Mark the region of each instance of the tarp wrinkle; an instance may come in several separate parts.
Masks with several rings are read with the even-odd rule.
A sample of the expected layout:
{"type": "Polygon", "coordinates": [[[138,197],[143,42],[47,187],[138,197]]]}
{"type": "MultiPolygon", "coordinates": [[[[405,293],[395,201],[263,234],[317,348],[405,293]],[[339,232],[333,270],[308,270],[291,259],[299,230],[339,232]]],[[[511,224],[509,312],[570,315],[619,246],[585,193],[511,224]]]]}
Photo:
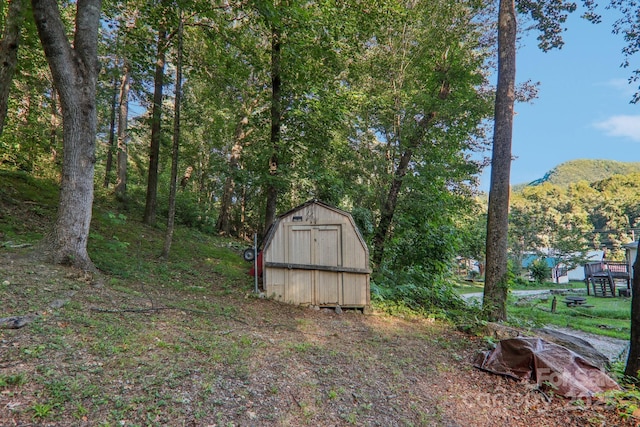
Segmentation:
{"type": "Polygon", "coordinates": [[[539,338],[516,337],[500,341],[493,350],[480,354],[474,366],[478,368],[492,373],[509,377],[519,380],[531,380],[536,382],[540,387],[554,392],[555,394],[570,398],[589,398],[598,393],[619,388],[618,384],[604,372],[577,354],[566,348],[539,338]]]}

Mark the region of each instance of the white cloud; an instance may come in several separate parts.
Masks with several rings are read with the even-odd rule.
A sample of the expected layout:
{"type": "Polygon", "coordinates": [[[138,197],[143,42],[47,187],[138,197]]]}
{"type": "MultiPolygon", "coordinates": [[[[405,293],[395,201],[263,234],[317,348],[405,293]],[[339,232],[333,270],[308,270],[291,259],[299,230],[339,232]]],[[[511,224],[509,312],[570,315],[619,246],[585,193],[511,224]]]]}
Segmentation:
{"type": "Polygon", "coordinates": [[[613,116],[603,121],[597,122],[593,125],[597,128],[603,131],[609,136],[629,138],[631,140],[640,142],[640,115],[621,115],[617,116],[613,116]]]}
{"type": "Polygon", "coordinates": [[[633,95],[638,91],[638,87],[635,85],[630,83],[628,78],[615,78],[606,82],[605,86],[610,87],[619,93],[622,97],[629,98],[626,100],[630,101],[633,95]]]}
{"type": "Polygon", "coordinates": [[[622,90],[622,89],[626,89],[630,86],[629,85],[628,79],[622,78],[613,78],[606,82],[606,85],[611,87],[614,88],[622,90]]]}

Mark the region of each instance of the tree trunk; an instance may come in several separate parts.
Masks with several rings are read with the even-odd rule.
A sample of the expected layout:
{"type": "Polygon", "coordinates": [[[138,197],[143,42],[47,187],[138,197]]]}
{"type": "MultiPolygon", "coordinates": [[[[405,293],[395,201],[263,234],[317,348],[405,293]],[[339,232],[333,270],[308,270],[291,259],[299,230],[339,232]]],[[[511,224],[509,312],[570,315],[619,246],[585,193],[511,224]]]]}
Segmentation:
{"type": "Polygon", "coordinates": [[[385,243],[390,230],[397,203],[398,198],[402,185],[402,181],[408,171],[408,167],[413,153],[412,149],[408,149],[403,152],[388,193],[381,210],[381,215],[373,240],[374,249],[372,262],[375,269],[379,268],[381,264],[384,252],[385,243]]]}
{"type": "Polygon", "coordinates": [[[129,105],[128,101],[130,86],[130,81],[128,65],[125,63],[123,67],[123,74],[121,77],[119,97],[118,120],[117,145],[117,178],[115,188],[115,194],[118,200],[122,201],[126,200],[127,172],[128,158],[127,136],[128,120],[128,111],[129,105]]]}
{"type": "MultiPolygon", "coordinates": [[[[58,154],[58,142],[59,138],[58,135],[61,122],[61,113],[59,109],[58,94],[55,85],[51,88],[50,105],[49,136],[50,147],[52,155],[51,159],[52,163],[58,166],[61,164],[58,154]]],[[[28,120],[24,122],[28,125],[28,120]]]]}
{"type": "Polygon", "coordinates": [[[101,5],[101,0],[78,0],[75,26],[76,30],[72,47],[66,35],[66,29],[62,21],[57,0],[32,0],[34,16],[38,31],[51,71],[54,83],[60,95],[63,115],[63,165],[58,212],[52,233],[46,238],[45,245],[53,262],[70,264],[81,269],[95,271],[94,266],[87,253],[87,244],[92,213],[96,136],[96,84],[98,73],[97,44],[101,5]]]}
{"type": "Polygon", "coordinates": [[[158,179],[158,163],[160,147],[161,129],[162,100],[165,60],[166,38],[166,28],[160,27],[158,34],[158,38],[154,87],[151,138],[149,157],[149,164],[146,201],[143,222],[149,225],[154,225],[156,221],[157,193],[158,179]]]}
{"type": "Polygon", "coordinates": [[[266,234],[269,227],[275,220],[277,208],[278,188],[277,184],[278,160],[277,154],[280,146],[281,118],[281,70],[280,66],[281,56],[281,37],[279,29],[272,27],[271,64],[272,95],[271,110],[271,133],[270,140],[272,148],[272,153],[269,162],[269,181],[267,185],[266,196],[266,205],[265,220],[263,234],[266,234]]]}
{"type": "MultiPolygon", "coordinates": [[[[399,163],[394,173],[394,177],[387,196],[381,210],[381,216],[373,240],[374,249],[372,262],[375,269],[379,268],[382,262],[386,242],[393,220],[403,180],[408,172],[414,149],[419,146],[427,130],[434,122],[437,115],[435,112],[431,112],[421,119],[418,127],[416,133],[408,144],[408,148],[404,150],[399,163]]],[[[440,99],[444,99],[449,95],[441,91],[439,95],[440,99]]]]}
{"type": "Polygon", "coordinates": [[[8,102],[12,79],[16,68],[20,34],[24,17],[24,12],[26,5],[26,0],[11,0],[5,22],[5,26],[0,43],[0,135],[2,135],[4,125],[8,110],[8,102]]]}
{"type": "MultiPolygon", "coordinates": [[[[636,258],[633,265],[632,292],[631,315],[631,324],[630,347],[626,366],[624,372],[625,376],[636,378],[640,378],[640,292],[640,248],[636,255],[636,258]]],[[[640,240],[639,242],[639,249],[640,247],[640,240]]]]}
{"type": "Polygon", "coordinates": [[[113,162],[113,150],[115,143],[115,137],[116,129],[115,131],[116,121],[116,111],[117,107],[116,104],[118,100],[117,96],[118,92],[117,88],[118,84],[116,77],[114,75],[113,80],[113,92],[111,103],[110,121],[109,134],[109,139],[107,151],[107,158],[105,168],[105,174],[103,184],[103,188],[108,188],[110,183],[110,178],[113,162]]]}
{"type": "Polygon", "coordinates": [[[176,196],[177,188],[177,178],[179,151],[180,135],[180,119],[181,97],[182,71],[183,23],[181,14],[178,30],[178,36],[176,66],[176,78],[174,108],[174,126],[172,152],[172,161],[170,185],[169,205],[166,234],[161,258],[168,259],[172,242],[172,237],[174,232],[176,196]]]}
{"type": "Polygon", "coordinates": [[[506,306],[508,283],[507,252],[510,168],[512,156],[511,152],[515,93],[516,53],[516,14],[514,0],[500,0],[499,13],[498,44],[498,77],[495,107],[493,145],[487,227],[485,280],[483,306],[487,318],[492,321],[507,320],[506,306]]]}
{"type": "MultiPolygon", "coordinates": [[[[235,130],[234,143],[229,161],[229,174],[226,178],[221,201],[221,205],[216,227],[219,232],[229,236],[231,229],[231,209],[233,196],[235,188],[235,177],[237,173],[243,148],[244,141],[251,131],[244,132],[244,128],[248,123],[253,106],[250,106],[242,117],[238,122],[235,130]]],[[[257,101],[253,105],[257,103],[257,101]]]]}

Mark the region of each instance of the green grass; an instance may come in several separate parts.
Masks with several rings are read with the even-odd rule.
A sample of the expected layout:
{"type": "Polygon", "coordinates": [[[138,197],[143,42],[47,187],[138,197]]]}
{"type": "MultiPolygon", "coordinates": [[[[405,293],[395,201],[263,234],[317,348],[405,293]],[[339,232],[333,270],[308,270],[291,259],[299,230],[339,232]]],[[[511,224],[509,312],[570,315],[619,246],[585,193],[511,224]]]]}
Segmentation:
{"type": "Polygon", "coordinates": [[[476,282],[459,281],[454,287],[455,291],[461,294],[475,293],[479,292],[483,292],[484,286],[484,282],[474,281],[476,282]]]}
{"type": "MultiPolygon", "coordinates": [[[[557,308],[556,313],[551,313],[551,297],[537,298],[520,298],[512,293],[509,297],[507,310],[509,323],[518,326],[528,328],[536,328],[550,325],[565,328],[570,328],[590,333],[626,340],[630,339],[630,298],[604,298],[587,296],[587,305],[592,305],[592,308],[574,307],[568,307],[562,302],[563,296],[557,296],[557,308]]],[[[556,284],[551,282],[541,283],[532,283],[514,287],[511,291],[530,290],[564,289],[582,291],[586,288],[583,281],[573,281],[567,284],[556,284]]],[[[484,282],[460,282],[455,289],[460,294],[466,294],[484,292],[484,282]]]]}
{"type": "Polygon", "coordinates": [[[557,309],[555,314],[551,312],[552,298],[541,299],[536,298],[516,304],[518,298],[510,295],[508,308],[509,322],[521,326],[536,327],[551,325],[579,330],[590,333],[626,340],[630,339],[630,310],[631,300],[627,298],[604,298],[587,296],[587,305],[594,305],[590,308],[576,307],[567,307],[562,296],[557,296],[557,309]]]}

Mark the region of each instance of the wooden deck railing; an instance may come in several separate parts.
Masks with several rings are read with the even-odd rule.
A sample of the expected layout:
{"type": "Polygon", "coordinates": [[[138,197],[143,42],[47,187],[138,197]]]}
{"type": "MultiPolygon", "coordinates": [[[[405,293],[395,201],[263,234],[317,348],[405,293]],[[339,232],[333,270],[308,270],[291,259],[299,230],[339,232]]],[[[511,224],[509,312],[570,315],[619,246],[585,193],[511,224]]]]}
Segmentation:
{"type": "Polygon", "coordinates": [[[614,261],[601,261],[603,262],[588,263],[584,265],[585,275],[585,282],[587,286],[587,292],[590,296],[592,288],[594,296],[615,296],[616,292],[616,280],[622,280],[626,282],[626,295],[630,289],[630,277],[628,264],[626,262],[614,261]]]}

